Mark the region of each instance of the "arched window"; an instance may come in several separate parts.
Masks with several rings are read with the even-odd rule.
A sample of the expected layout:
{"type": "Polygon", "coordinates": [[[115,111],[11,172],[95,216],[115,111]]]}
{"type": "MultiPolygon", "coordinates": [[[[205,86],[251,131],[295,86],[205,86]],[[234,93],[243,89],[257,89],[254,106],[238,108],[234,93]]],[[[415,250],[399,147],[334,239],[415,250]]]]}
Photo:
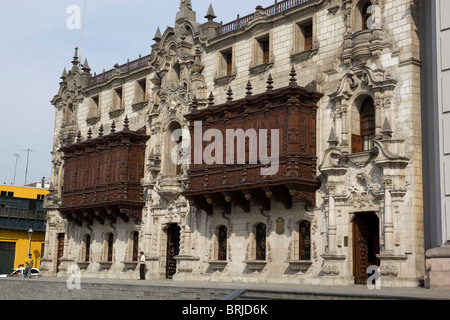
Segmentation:
{"type": "Polygon", "coordinates": [[[107,240],[107,260],[108,262],[112,262],[113,260],[113,253],[114,235],[111,233],[109,233],[107,240]]]}
{"type": "Polygon", "coordinates": [[[138,250],[139,234],[138,232],[134,232],[133,235],[133,239],[132,256],[132,261],[138,261],[138,250]]]}
{"type": "Polygon", "coordinates": [[[218,260],[222,260],[222,261],[226,260],[227,254],[227,227],[225,226],[221,226],[218,230],[218,260]]]}
{"type": "Polygon", "coordinates": [[[181,129],[181,125],[177,122],[172,122],[168,127],[166,133],[166,137],[165,141],[166,145],[164,163],[165,168],[164,171],[166,175],[179,175],[181,172],[181,164],[173,162],[176,160],[180,160],[181,145],[182,139],[182,134],[174,135],[175,131],[181,129]]]}
{"type": "Polygon", "coordinates": [[[85,239],[85,262],[89,262],[90,260],[90,250],[91,240],[91,236],[88,234],[85,239]]]}
{"type": "Polygon", "coordinates": [[[373,149],[373,141],[375,134],[375,111],[374,102],[372,98],[368,97],[363,102],[361,106],[360,113],[360,125],[361,135],[363,143],[363,151],[369,151],[373,149]]]}
{"type": "Polygon", "coordinates": [[[310,232],[310,222],[308,221],[302,221],[299,225],[299,260],[310,260],[311,245],[310,232]]]}
{"type": "Polygon", "coordinates": [[[352,14],[353,18],[353,31],[356,32],[364,30],[374,29],[375,25],[375,21],[373,15],[376,14],[375,10],[377,7],[372,5],[371,0],[359,0],[356,5],[354,14],[352,14]]]}
{"type": "Polygon", "coordinates": [[[369,29],[368,22],[369,19],[372,14],[372,13],[367,12],[369,11],[369,7],[372,5],[369,1],[363,8],[362,13],[362,30],[366,30],[369,29]]]}
{"type": "Polygon", "coordinates": [[[375,134],[375,108],[373,99],[370,97],[368,97],[364,100],[363,100],[359,109],[359,135],[355,134],[352,134],[352,153],[356,153],[365,151],[369,151],[373,149],[373,142],[375,134]]]}
{"type": "Polygon", "coordinates": [[[266,260],[266,225],[262,223],[261,223],[256,226],[256,233],[255,237],[256,247],[256,260],[266,260]]]}

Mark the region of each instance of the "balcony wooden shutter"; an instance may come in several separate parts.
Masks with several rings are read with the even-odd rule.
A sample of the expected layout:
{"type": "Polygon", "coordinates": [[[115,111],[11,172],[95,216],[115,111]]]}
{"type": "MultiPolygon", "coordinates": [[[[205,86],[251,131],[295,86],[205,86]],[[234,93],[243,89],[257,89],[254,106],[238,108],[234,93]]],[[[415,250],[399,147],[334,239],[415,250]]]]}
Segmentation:
{"type": "Polygon", "coordinates": [[[352,134],[352,153],[358,153],[363,151],[363,140],[361,136],[352,134]]]}

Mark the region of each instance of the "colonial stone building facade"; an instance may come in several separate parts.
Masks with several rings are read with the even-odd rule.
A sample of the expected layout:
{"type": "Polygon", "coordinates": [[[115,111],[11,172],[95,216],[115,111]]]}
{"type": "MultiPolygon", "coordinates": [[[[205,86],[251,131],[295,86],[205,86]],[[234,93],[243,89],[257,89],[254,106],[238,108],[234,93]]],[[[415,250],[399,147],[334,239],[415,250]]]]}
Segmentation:
{"type": "MultiPolygon", "coordinates": [[[[92,74],[87,61],[80,62],[76,51],[69,71],[64,70],[59,91],[51,103],[55,106],[55,125],[52,180],[53,192],[46,199],[48,221],[42,270],[46,274],[68,276],[72,266],[78,266],[85,277],[138,278],[137,253],[142,250],[146,254],[147,279],[172,278],[176,280],[227,281],[349,285],[366,284],[369,265],[378,265],[382,286],[417,286],[424,275],[424,248],[420,82],[419,7],[414,0],[290,0],[277,2],[268,8],[256,7],[254,13],[227,24],[218,23],[211,5],[203,23],[198,22],[191,1],[182,0],[173,25],[154,36],[151,54],[99,74],[92,74]],[[220,161],[231,154],[207,144],[213,138],[203,134],[207,129],[227,130],[277,130],[259,141],[259,150],[266,141],[272,154],[278,147],[278,171],[271,175],[260,175],[269,165],[261,160],[252,161],[250,143],[244,143],[244,163],[220,161]],[[215,161],[194,163],[193,157],[200,151],[180,131],[195,133],[195,120],[203,125],[200,153],[207,150],[215,161]],[[192,160],[176,162],[177,158],[192,160]]],[[[230,151],[238,157],[239,149],[230,151]]]]}

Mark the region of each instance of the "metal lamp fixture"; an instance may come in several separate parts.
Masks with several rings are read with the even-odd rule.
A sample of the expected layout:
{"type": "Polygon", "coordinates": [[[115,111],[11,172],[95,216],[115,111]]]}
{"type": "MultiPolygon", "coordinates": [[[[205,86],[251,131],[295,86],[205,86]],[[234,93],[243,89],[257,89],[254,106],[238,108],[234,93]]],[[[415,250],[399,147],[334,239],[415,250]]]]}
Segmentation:
{"type": "Polygon", "coordinates": [[[31,240],[33,232],[32,228],[31,228],[28,230],[29,240],[28,254],[30,254],[31,246],[31,240]]]}

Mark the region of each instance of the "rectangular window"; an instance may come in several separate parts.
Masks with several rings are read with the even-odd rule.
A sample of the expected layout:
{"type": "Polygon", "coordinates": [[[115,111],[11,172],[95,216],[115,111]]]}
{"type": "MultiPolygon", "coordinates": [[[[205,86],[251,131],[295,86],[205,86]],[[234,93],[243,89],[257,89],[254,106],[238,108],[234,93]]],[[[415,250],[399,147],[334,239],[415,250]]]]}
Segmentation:
{"type": "Polygon", "coordinates": [[[92,104],[94,108],[95,106],[95,110],[98,110],[99,102],[99,96],[94,96],[96,97],[92,97],[92,104]]]}
{"type": "Polygon", "coordinates": [[[121,86],[120,88],[114,89],[113,92],[113,99],[114,109],[122,109],[123,107],[123,94],[122,96],[123,90],[121,86]]]}
{"type": "Polygon", "coordinates": [[[227,52],[223,53],[223,55],[226,67],[226,75],[231,75],[232,73],[232,51],[227,52]]]}
{"type": "Polygon", "coordinates": [[[146,88],[147,86],[146,79],[143,79],[138,81],[137,80],[135,102],[137,103],[146,101],[146,88]]]}
{"type": "Polygon", "coordinates": [[[271,48],[271,43],[269,34],[266,34],[266,35],[259,38],[255,39],[254,51],[253,62],[253,67],[263,64],[266,64],[270,62],[271,48]]]}
{"type": "Polygon", "coordinates": [[[269,39],[265,39],[260,42],[260,47],[261,45],[263,59],[262,63],[269,63],[270,57],[270,44],[269,39]]]}
{"type": "Polygon", "coordinates": [[[99,95],[98,95],[91,98],[90,103],[88,116],[88,120],[90,119],[94,119],[98,118],[100,113],[99,110],[99,104],[100,106],[99,99],[99,95]]]}
{"type": "Polygon", "coordinates": [[[233,56],[233,49],[231,48],[227,48],[227,49],[220,51],[219,50],[218,57],[217,73],[217,78],[219,78],[233,75],[233,65],[234,61],[233,56]]]}
{"type": "Polygon", "coordinates": [[[297,51],[299,52],[313,49],[313,26],[312,21],[311,19],[297,24],[298,29],[297,44],[297,51]]]}
{"type": "Polygon", "coordinates": [[[305,41],[304,50],[311,50],[312,48],[312,25],[309,25],[304,27],[304,37],[305,41]]]}

